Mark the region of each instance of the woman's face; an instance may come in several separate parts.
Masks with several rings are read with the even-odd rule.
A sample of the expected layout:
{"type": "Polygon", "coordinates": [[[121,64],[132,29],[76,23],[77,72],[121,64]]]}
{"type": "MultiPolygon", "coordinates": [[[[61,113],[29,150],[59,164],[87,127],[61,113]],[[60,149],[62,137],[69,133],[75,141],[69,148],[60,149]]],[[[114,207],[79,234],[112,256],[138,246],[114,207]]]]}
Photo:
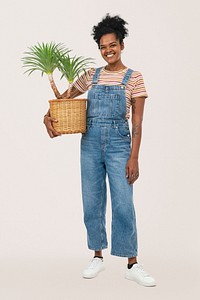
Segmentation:
{"type": "Polygon", "coordinates": [[[114,64],[120,60],[121,60],[121,52],[124,48],[124,43],[120,44],[119,40],[116,39],[116,37],[115,33],[109,33],[104,35],[103,35],[100,40],[100,51],[103,58],[108,64],[114,64]]]}

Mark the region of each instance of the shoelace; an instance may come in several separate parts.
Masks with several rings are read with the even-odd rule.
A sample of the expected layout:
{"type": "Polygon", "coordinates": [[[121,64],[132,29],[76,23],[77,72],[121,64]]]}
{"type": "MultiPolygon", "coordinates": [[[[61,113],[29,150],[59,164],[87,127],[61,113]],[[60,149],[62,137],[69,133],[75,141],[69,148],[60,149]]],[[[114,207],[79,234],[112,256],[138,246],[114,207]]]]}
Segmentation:
{"type": "Polygon", "coordinates": [[[143,275],[143,276],[148,277],[150,276],[148,273],[147,274],[143,268],[143,265],[139,264],[138,264],[136,265],[135,265],[134,269],[143,275]]]}
{"type": "Polygon", "coordinates": [[[91,261],[90,259],[90,263],[88,268],[91,269],[92,269],[99,263],[99,259],[95,258],[94,257],[91,261]]]}

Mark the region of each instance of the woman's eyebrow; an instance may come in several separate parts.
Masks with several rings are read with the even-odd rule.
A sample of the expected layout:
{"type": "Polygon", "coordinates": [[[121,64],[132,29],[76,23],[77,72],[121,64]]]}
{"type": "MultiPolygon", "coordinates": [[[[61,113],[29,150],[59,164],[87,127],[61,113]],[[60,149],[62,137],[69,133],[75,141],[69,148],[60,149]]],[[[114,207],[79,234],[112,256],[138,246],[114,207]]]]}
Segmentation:
{"type": "MultiPolygon", "coordinates": [[[[116,41],[112,41],[114,42],[110,42],[109,45],[116,43],[116,41]]],[[[104,44],[100,44],[100,46],[106,46],[104,44]]]]}

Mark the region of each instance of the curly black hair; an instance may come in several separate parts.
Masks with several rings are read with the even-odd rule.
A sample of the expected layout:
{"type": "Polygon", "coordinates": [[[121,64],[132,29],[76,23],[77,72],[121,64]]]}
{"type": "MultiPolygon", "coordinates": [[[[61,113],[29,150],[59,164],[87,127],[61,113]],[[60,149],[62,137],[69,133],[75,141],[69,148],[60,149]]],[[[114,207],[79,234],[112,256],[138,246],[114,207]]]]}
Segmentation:
{"type": "Polygon", "coordinates": [[[115,33],[116,37],[117,41],[118,39],[120,43],[121,44],[123,40],[127,35],[128,37],[128,30],[125,26],[125,24],[129,24],[118,15],[117,15],[113,17],[110,16],[108,12],[105,17],[102,19],[103,20],[96,25],[98,26],[93,26],[92,33],[94,39],[98,45],[98,46],[100,50],[100,40],[103,35],[109,33],[115,33]]]}

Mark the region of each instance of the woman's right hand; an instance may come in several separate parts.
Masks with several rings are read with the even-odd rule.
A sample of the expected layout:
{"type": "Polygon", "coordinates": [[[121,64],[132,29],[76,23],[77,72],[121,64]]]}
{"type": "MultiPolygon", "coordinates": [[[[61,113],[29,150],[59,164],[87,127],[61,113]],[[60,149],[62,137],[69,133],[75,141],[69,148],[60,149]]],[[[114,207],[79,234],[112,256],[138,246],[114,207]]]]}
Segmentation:
{"type": "Polygon", "coordinates": [[[61,133],[57,132],[53,127],[52,123],[54,122],[58,122],[57,120],[47,115],[44,116],[44,120],[43,122],[45,125],[48,133],[51,138],[58,137],[56,136],[61,136],[61,133]]]}

